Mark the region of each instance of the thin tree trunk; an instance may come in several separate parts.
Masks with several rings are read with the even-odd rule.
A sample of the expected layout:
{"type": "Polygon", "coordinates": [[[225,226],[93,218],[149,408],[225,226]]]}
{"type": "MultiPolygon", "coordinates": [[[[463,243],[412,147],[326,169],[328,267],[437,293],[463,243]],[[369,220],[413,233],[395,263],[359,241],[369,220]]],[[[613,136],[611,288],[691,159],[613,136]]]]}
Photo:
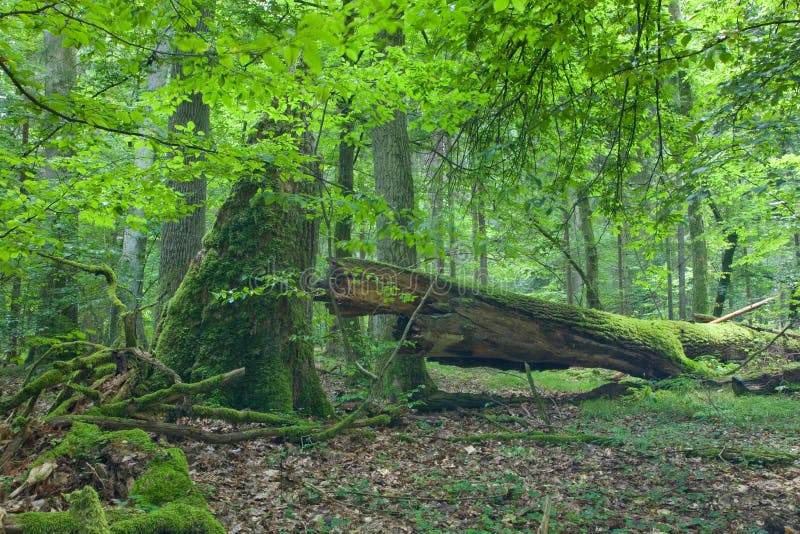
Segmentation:
{"type": "Polygon", "coordinates": [[[477,196],[479,193],[476,185],[473,185],[472,194],[472,203],[474,206],[472,213],[472,228],[473,252],[476,262],[476,266],[474,270],[473,277],[476,284],[481,285],[488,285],[488,261],[486,247],[487,243],[486,226],[483,201],[477,196]]]}
{"type": "MultiPolygon", "coordinates": [[[[728,298],[731,284],[731,271],[739,237],[737,231],[733,230],[728,232],[725,239],[726,247],[723,252],[720,269],[720,277],[718,282],[717,291],[713,313],[714,317],[720,317],[724,309],[726,299],[728,298]]],[[[713,202],[710,205],[712,212],[717,223],[722,224],[725,222],[721,212],[713,202]]]]}
{"type": "Polygon", "coordinates": [[[589,198],[587,192],[579,192],[578,199],[578,209],[581,233],[584,241],[585,257],[585,270],[586,278],[583,280],[585,289],[587,306],[596,309],[602,309],[602,306],[599,294],[599,256],[592,223],[592,211],[589,198]]]}
{"type": "Polygon", "coordinates": [[[677,230],[677,263],[678,285],[678,308],[680,320],[686,320],[687,316],[686,274],[685,239],[685,228],[683,223],[679,223],[677,230]]]}
{"type": "MultiPolygon", "coordinates": [[[[690,252],[692,267],[692,314],[708,314],[708,266],[707,247],[704,235],[704,225],[702,213],[702,204],[696,199],[691,199],[688,206],[688,222],[690,241],[690,252]]],[[[675,74],[674,83],[678,90],[678,96],[676,104],[677,110],[681,115],[689,117],[694,103],[694,96],[688,75],[685,71],[680,70],[675,74]]],[[[672,21],[678,23],[683,20],[682,10],[680,0],[670,0],[668,7],[672,21]]],[[[689,133],[686,138],[687,143],[693,146],[696,142],[696,135],[689,133]]],[[[682,265],[679,258],[679,273],[685,273],[685,260],[682,265]]],[[[681,246],[679,236],[679,255],[681,246]]]]}
{"type": "Polygon", "coordinates": [[[457,235],[455,229],[454,212],[454,208],[451,194],[449,214],[449,227],[448,231],[449,237],[448,251],[449,261],[449,275],[451,278],[455,278],[457,274],[457,264],[458,244],[457,235]]]}
{"type": "MultiPolygon", "coordinates": [[[[574,305],[575,303],[575,289],[573,268],[571,263],[568,258],[565,258],[565,282],[566,300],[567,304],[574,305]]],[[[563,232],[564,246],[567,256],[571,256],[570,233],[570,228],[571,220],[568,212],[565,212],[564,219],[564,230],[563,232]]]]}
{"type": "Polygon", "coordinates": [[[670,239],[668,236],[665,240],[666,269],[667,279],[667,296],[668,320],[674,320],[673,275],[672,271],[671,244],[670,239]]]}
{"type": "Polygon", "coordinates": [[[731,285],[732,266],[738,242],[738,233],[734,231],[729,233],[726,237],[726,249],[724,250],[721,265],[721,274],[718,283],[717,293],[713,313],[715,317],[721,316],[724,309],[726,299],[728,298],[731,285]]]}
{"type": "MultiPolygon", "coordinates": [[[[24,342],[22,326],[22,277],[16,274],[12,276],[11,293],[9,307],[10,320],[8,324],[9,332],[9,344],[8,359],[15,362],[20,356],[24,342]]],[[[22,124],[21,137],[21,144],[23,148],[27,147],[29,141],[30,125],[30,120],[27,116],[22,124]]],[[[19,175],[21,193],[26,193],[24,183],[28,177],[22,169],[19,175]]]]}
{"type": "MultiPolygon", "coordinates": [[[[363,348],[363,336],[361,319],[356,317],[345,318],[339,317],[334,324],[331,340],[328,346],[328,350],[333,353],[344,353],[346,364],[353,366],[364,353],[363,348]]],[[[349,139],[353,131],[353,125],[349,121],[344,124],[340,135],[338,149],[337,182],[343,196],[354,195],[354,170],[356,154],[356,148],[349,139]]],[[[344,245],[352,239],[352,218],[349,214],[346,218],[336,220],[334,227],[335,250],[333,254],[337,257],[346,257],[350,255],[344,245]]],[[[340,106],[339,114],[346,117],[349,113],[349,102],[343,101],[340,106]]]]}
{"type": "MultiPolygon", "coordinates": [[[[426,163],[428,179],[430,186],[431,219],[437,222],[441,227],[441,219],[444,213],[444,188],[438,185],[446,182],[446,177],[440,174],[443,168],[441,154],[446,154],[447,148],[447,137],[444,131],[439,131],[434,134],[434,146],[426,163]]],[[[443,253],[447,249],[442,236],[437,236],[437,242],[439,246],[434,259],[436,271],[439,275],[444,275],[445,271],[445,256],[443,253]]]]}
{"type": "MultiPolygon", "coordinates": [[[[120,295],[128,311],[134,313],[135,329],[138,344],[142,347],[148,346],[141,312],[138,310],[143,296],[145,272],[147,236],[147,232],[126,225],[123,234],[123,238],[121,254],[117,273],[120,279],[121,284],[129,290],[120,295]]],[[[169,70],[166,65],[160,64],[147,74],[145,92],[153,92],[166,85],[169,70]]],[[[143,171],[151,167],[154,162],[155,155],[148,145],[144,145],[137,150],[135,157],[135,164],[137,168],[143,171]]],[[[116,306],[112,306],[110,332],[112,342],[119,334],[119,323],[118,316],[119,310],[116,306]]],[[[130,214],[142,220],[145,213],[139,208],[131,208],[130,214]]]]}
{"type": "Polygon", "coordinates": [[[692,314],[707,314],[709,310],[708,305],[708,258],[707,247],[704,235],[704,224],[699,202],[694,200],[689,203],[688,212],[691,241],[692,273],[692,314]]]}

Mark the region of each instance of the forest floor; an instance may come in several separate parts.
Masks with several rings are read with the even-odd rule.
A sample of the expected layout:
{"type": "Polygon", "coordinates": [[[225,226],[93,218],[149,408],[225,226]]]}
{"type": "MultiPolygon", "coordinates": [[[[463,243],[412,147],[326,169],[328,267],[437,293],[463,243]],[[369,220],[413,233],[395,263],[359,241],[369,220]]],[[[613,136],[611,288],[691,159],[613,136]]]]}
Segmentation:
{"type": "MultiPolygon", "coordinates": [[[[757,457],[770,449],[800,455],[800,393],[758,397],[734,397],[729,387],[708,387],[685,378],[668,381],[655,390],[642,381],[636,393],[622,399],[578,401],[578,395],[608,381],[615,373],[598,370],[537,371],[533,376],[544,397],[555,433],[582,432],[613,438],[614,446],[587,443],[547,444],[524,439],[459,441],[466,436],[547,430],[534,401],[519,400],[531,394],[524,374],[483,369],[458,369],[431,364],[430,370],[440,389],[453,392],[488,393],[506,400],[481,410],[426,414],[407,406],[395,426],[339,436],[325,443],[290,444],[264,439],[229,445],[210,445],[187,441],[175,443],[187,453],[192,475],[216,515],[229,532],[373,532],[378,533],[433,532],[493,533],[508,532],[800,532],[800,461],[778,464],[733,461],[734,455],[747,449],[757,457]]],[[[333,401],[353,406],[352,394],[335,372],[322,370],[323,381],[333,401]]],[[[19,385],[0,376],[0,389],[12,391],[19,385]]]]}
{"type": "MultiPolygon", "coordinates": [[[[300,446],[263,440],[225,446],[183,443],[195,481],[201,485],[216,516],[230,532],[537,532],[549,501],[548,532],[797,532],[800,528],[800,462],[772,466],[726,460],[732,451],[773,449],[800,454],[800,396],[734,397],[727,388],[709,389],[691,381],[677,380],[670,389],[654,391],[648,387],[625,399],[575,402],[577,393],[603,383],[610,372],[570,371],[534,373],[547,403],[549,415],[557,432],[570,431],[593,433],[618,439],[620,444],[609,446],[580,443],[553,445],[524,440],[464,442],[457,438],[509,431],[546,430],[534,402],[509,403],[476,411],[422,414],[410,409],[396,426],[300,446]]],[[[456,392],[491,393],[505,398],[530,395],[524,374],[447,368],[434,365],[431,372],[440,388],[456,392]]],[[[326,374],[326,384],[334,400],[347,393],[335,376],[326,374]]]]}

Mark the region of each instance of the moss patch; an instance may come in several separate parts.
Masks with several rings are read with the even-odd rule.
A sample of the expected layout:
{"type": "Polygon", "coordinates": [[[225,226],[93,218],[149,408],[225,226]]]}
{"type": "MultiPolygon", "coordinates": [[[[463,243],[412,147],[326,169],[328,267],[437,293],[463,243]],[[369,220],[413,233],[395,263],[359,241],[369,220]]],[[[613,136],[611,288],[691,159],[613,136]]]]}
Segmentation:
{"type": "Polygon", "coordinates": [[[69,458],[82,460],[90,464],[98,462],[109,447],[142,452],[147,465],[146,469],[134,482],[128,497],[136,506],[148,510],[120,509],[104,510],[94,489],[89,485],[71,494],[69,512],[31,513],[20,514],[17,518],[25,533],[102,534],[113,532],[134,532],[140,534],[175,533],[221,533],[225,531],[209,511],[205,500],[189,476],[188,463],[182,450],[175,448],[164,449],[153,443],[146,432],[139,430],[103,432],[94,424],[75,422],[62,441],[52,450],[40,457],[35,464],[50,460],[69,458]]]}
{"type": "Polygon", "coordinates": [[[132,517],[113,523],[110,531],[115,534],[143,534],[168,532],[172,534],[224,534],[225,530],[208,510],[185,504],[177,503],[172,503],[148,513],[136,514],[132,517]]]}
{"type": "Polygon", "coordinates": [[[32,465],[38,465],[47,461],[65,457],[90,460],[97,457],[101,449],[110,443],[128,443],[137,448],[150,452],[154,452],[159,449],[150,439],[147,433],[142,430],[125,430],[109,432],[101,431],[97,425],[75,422],[62,441],[53,449],[39,457],[32,465]]]}
{"type": "Polygon", "coordinates": [[[129,498],[136,499],[137,505],[147,507],[162,506],[168,503],[179,502],[202,508],[206,506],[204,499],[188,475],[188,463],[182,450],[175,448],[159,451],[157,458],[150,463],[146,472],[136,480],[130,491],[129,498]]]}

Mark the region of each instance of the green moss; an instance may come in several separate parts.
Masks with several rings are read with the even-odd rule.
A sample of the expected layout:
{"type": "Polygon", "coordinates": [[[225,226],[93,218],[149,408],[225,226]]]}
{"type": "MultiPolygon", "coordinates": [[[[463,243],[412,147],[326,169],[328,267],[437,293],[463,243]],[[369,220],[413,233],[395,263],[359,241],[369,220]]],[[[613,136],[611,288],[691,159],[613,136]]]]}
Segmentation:
{"type": "Polygon", "coordinates": [[[141,430],[102,432],[97,425],[75,422],[63,440],[52,450],[38,459],[33,465],[61,457],[82,458],[90,462],[96,461],[104,448],[125,446],[146,451],[152,458],[143,474],[135,481],[128,497],[140,507],[154,509],[145,513],[129,509],[105,511],[101,505],[96,491],[89,486],[70,495],[70,508],[68,512],[20,514],[19,520],[26,534],[104,534],[110,532],[148,534],[171,533],[225,533],[223,529],[210,513],[205,500],[189,476],[188,463],[182,450],[175,448],[164,449],[152,443],[147,433],[141,430]]]}
{"type": "Polygon", "coordinates": [[[48,460],[63,457],[91,459],[95,458],[103,447],[110,443],[118,443],[127,442],[138,448],[148,451],[155,451],[159,448],[152,443],[147,433],[139,429],[108,432],[101,431],[97,425],[89,424],[76,421],[60,443],[54,448],[38,458],[32,465],[38,465],[48,460]]]}
{"type": "Polygon", "coordinates": [[[301,421],[295,416],[260,412],[249,410],[236,410],[228,408],[214,407],[199,405],[194,405],[192,408],[192,416],[200,418],[210,418],[221,419],[233,423],[259,422],[276,425],[295,424],[301,421]]]}
{"type": "Polygon", "coordinates": [[[110,532],[108,522],[97,493],[91,486],[87,486],[69,495],[70,506],[68,512],[29,512],[15,516],[25,534],[106,534],[110,532]]]}
{"type": "Polygon", "coordinates": [[[108,522],[97,493],[91,486],[85,486],[84,488],[70,494],[69,499],[70,506],[69,513],[78,524],[82,525],[80,530],[81,534],[109,534],[108,522]]]}
{"type": "Polygon", "coordinates": [[[188,464],[182,450],[175,448],[159,451],[158,457],[150,463],[146,472],[135,481],[130,491],[129,497],[136,500],[137,505],[146,507],[159,506],[174,502],[181,502],[202,508],[206,508],[206,502],[190,478],[188,472],[188,464]]]}
{"type": "Polygon", "coordinates": [[[30,398],[36,396],[45,390],[58,385],[65,381],[65,374],[57,370],[53,369],[46,372],[22,388],[14,395],[0,399],[0,413],[5,413],[15,408],[30,398]]]}
{"type": "Polygon", "coordinates": [[[15,519],[22,528],[23,534],[77,534],[81,532],[81,524],[68,512],[52,512],[48,513],[36,512],[28,512],[17,515],[15,519]]]}
{"type": "Polygon", "coordinates": [[[140,514],[111,524],[111,532],[115,534],[157,534],[161,533],[180,534],[224,534],[225,530],[213,516],[207,510],[180,503],[173,503],[145,514],[140,514]]]}
{"type": "MultiPolygon", "coordinates": [[[[254,275],[269,267],[272,272],[301,272],[313,265],[314,223],[296,206],[265,202],[260,192],[278,184],[278,177],[274,168],[261,180],[242,180],[234,186],[232,194],[219,211],[216,223],[204,241],[205,251],[202,261],[192,266],[168,306],[156,348],[157,357],[176,371],[187,381],[197,381],[240,367],[246,367],[245,377],[233,387],[225,387],[212,396],[212,400],[228,407],[287,413],[297,409],[311,415],[330,415],[332,410],[319,383],[313,363],[313,351],[305,340],[311,332],[305,303],[298,297],[280,295],[266,290],[263,295],[221,302],[212,294],[254,283],[254,275]]],[[[291,187],[304,188],[310,184],[291,182],[291,187]]]]}

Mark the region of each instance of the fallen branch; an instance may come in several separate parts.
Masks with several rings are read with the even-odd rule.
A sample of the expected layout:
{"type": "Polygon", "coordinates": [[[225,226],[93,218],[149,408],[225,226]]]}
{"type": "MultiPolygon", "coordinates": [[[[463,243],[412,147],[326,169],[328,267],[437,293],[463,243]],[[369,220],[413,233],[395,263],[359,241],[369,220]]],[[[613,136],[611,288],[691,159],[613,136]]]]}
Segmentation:
{"type": "MultiPolygon", "coordinates": [[[[70,426],[76,421],[93,424],[107,430],[125,430],[138,429],[165,436],[191,440],[214,444],[227,444],[263,438],[284,438],[294,441],[307,440],[320,441],[332,437],[316,423],[301,424],[282,427],[266,427],[226,433],[208,432],[192,426],[161,422],[127,418],[84,415],[76,415],[50,419],[47,424],[54,428],[61,428],[70,426]]],[[[361,428],[369,426],[385,426],[391,422],[391,418],[385,414],[358,420],[351,423],[348,428],[361,428]]]]}
{"type": "Polygon", "coordinates": [[[745,307],[720,317],[709,321],[709,324],[718,324],[758,308],[770,302],[779,298],[779,295],[774,295],[774,296],[767,298],[755,303],[749,305],[745,307]]]}
{"type": "Polygon", "coordinates": [[[195,383],[175,383],[171,387],[163,389],[138,397],[107,404],[97,407],[95,415],[102,415],[114,417],[126,417],[138,412],[146,412],[150,408],[156,405],[173,402],[185,396],[201,394],[212,390],[244,375],[246,368],[239,368],[223,374],[217,375],[195,383]]]}

